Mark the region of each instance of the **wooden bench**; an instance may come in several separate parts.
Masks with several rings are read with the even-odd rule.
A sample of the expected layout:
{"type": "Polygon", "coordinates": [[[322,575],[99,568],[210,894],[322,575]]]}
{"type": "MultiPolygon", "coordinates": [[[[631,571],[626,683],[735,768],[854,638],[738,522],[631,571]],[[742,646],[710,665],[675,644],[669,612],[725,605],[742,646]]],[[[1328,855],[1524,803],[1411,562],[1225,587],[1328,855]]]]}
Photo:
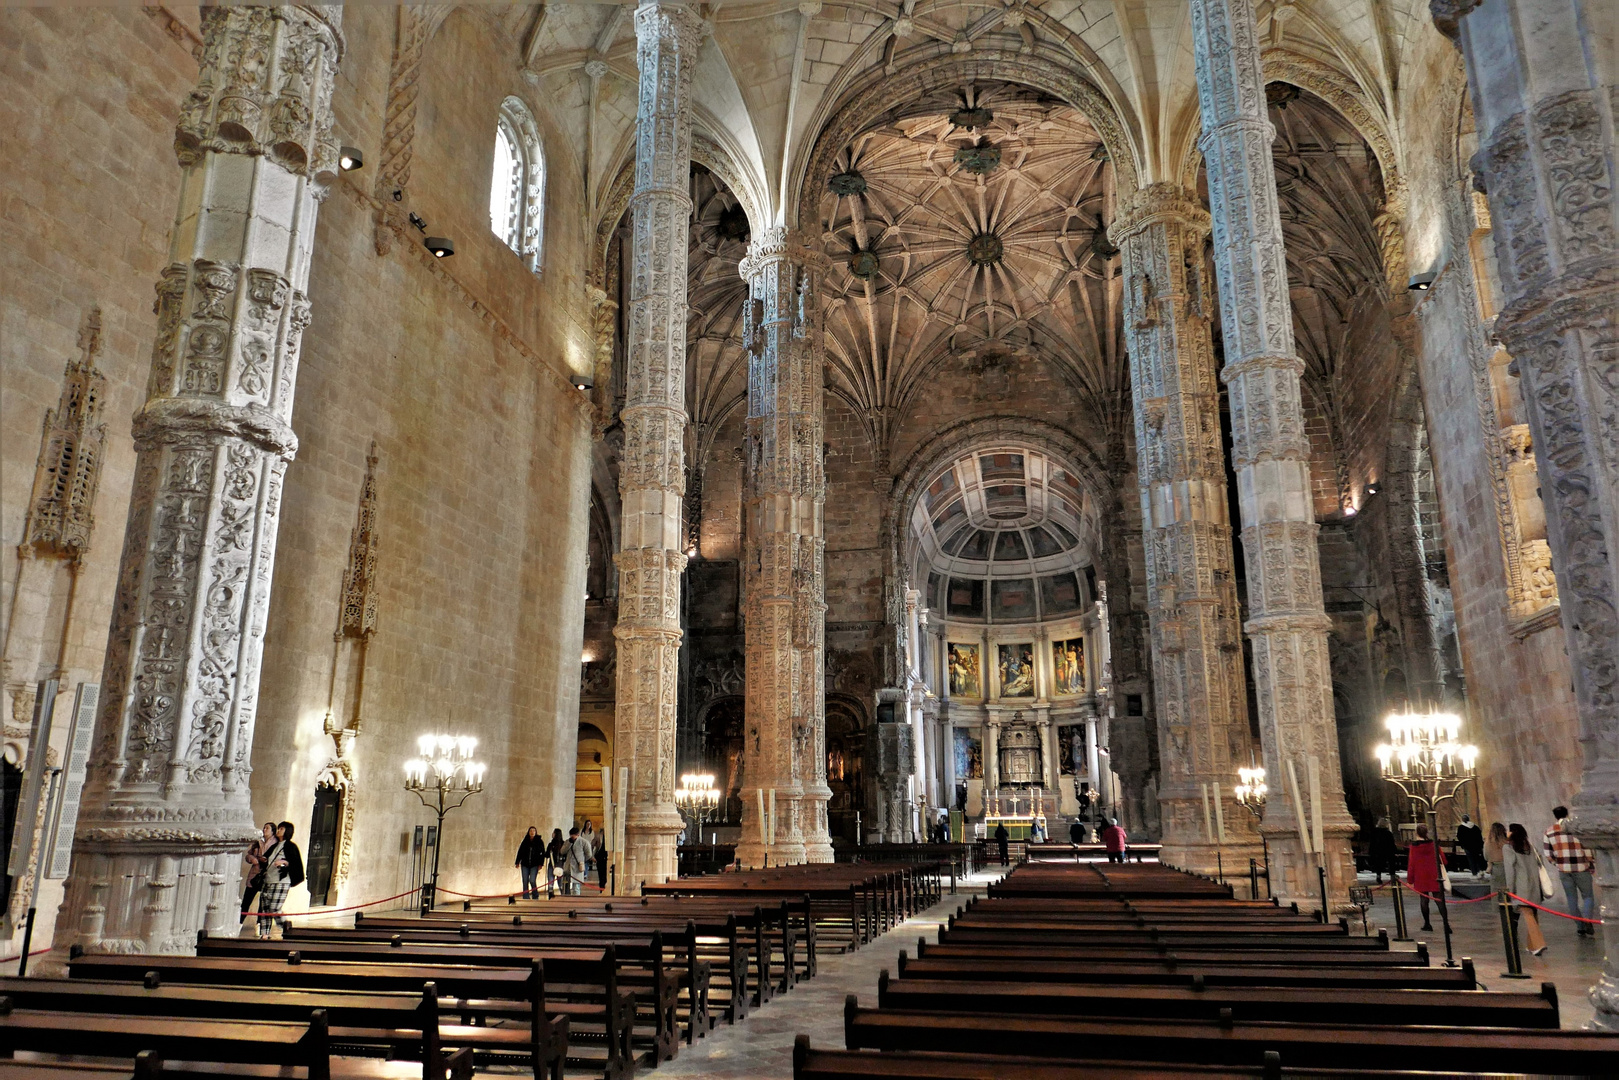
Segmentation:
{"type": "Polygon", "coordinates": [[[1456,967],[1417,967],[1315,966],[1286,962],[1274,966],[1221,964],[1145,958],[1131,963],[1087,963],[1082,961],[1008,960],[961,960],[931,955],[913,960],[902,949],[897,960],[900,977],[969,982],[1050,982],[1100,985],[1241,987],[1245,986],[1471,990],[1477,988],[1476,970],[1470,957],[1456,967]]]}
{"type": "MultiPolygon", "coordinates": [[[[138,1053],[132,1062],[122,1063],[55,1060],[39,1057],[27,1060],[0,1059],[0,1080],[160,1080],[165,1077],[192,1080],[308,1080],[308,1070],[291,1066],[241,1063],[163,1060],[152,1050],[138,1053]]],[[[333,1056],[328,1064],[331,1080],[414,1080],[421,1075],[421,1067],[412,1062],[333,1056]]],[[[471,1050],[460,1050],[447,1058],[448,1080],[473,1080],[473,1060],[471,1050]]]]}

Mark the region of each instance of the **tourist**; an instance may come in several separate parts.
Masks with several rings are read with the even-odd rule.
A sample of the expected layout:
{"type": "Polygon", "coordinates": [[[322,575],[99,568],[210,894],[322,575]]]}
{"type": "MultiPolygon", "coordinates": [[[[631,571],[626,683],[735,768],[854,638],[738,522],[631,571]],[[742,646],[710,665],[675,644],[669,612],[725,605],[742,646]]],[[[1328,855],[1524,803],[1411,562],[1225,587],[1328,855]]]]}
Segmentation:
{"type": "Polygon", "coordinates": [[[1127,833],[1118,823],[1117,818],[1110,818],[1107,825],[1102,831],[1101,838],[1106,850],[1109,863],[1126,863],[1127,841],[1127,833]]]}
{"type": "Polygon", "coordinates": [[[576,896],[582,894],[582,886],[587,877],[590,848],[581,835],[578,826],[570,829],[563,862],[564,894],[576,896]]]}
{"type": "MultiPolygon", "coordinates": [[[[292,842],[294,827],[291,822],[283,821],[275,829],[275,842],[265,856],[266,866],[263,885],[259,899],[258,937],[265,940],[271,937],[271,916],[279,916],[291,888],[303,883],[305,878],[302,858],[297,845],[292,842]]],[[[290,920],[277,917],[283,935],[291,927],[290,920]]]]}
{"type": "Polygon", "coordinates": [[[1483,832],[1477,824],[1472,822],[1469,815],[1463,814],[1456,831],[1456,843],[1467,854],[1470,874],[1478,875],[1484,867],[1485,863],[1483,856],[1483,832]]]}
{"type": "Polygon", "coordinates": [[[1504,879],[1504,860],[1503,849],[1509,841],[1509,835],[1505,825],[1498,821],[1491,824],[1484,848],[1484,854],[1489,866],[1489,874],[1493,883],[1499,885],[1504,879]]]}
{"type": "Polygon", "coordinates": [[[1043,816],[1035,819],[1031,831],[1031,835],[1030,839],[1032,843],[1041,844],[1045,842],[1046,838],[1046,824],[1043,816]]]}
{"type": "Polygon", "coordinates": [[[1529,841],[1525,827],[1519,823],[1512,823],[1508,829],[1509,841],[1503,848],[1504,880],[1501,887],[1515,898],[1515,909],[1522,917],[1522,924],[1526,926],[1526,939],[1533,955],[1538,956],[1544,953],[1547,947],[1538,919],[1538,911],[1529,904],[1546,899],[1540,877],[1541,864],[1539,856],[1529,841]]]}
{"type": "Polygon", "coordinates": [[[1372,871],[1376,874],[1376,883],[1381,885],[1384,872],[1388,874],[1391,881],[1396,880],[1397,864],[1397,845],[1389,820],[1386,816],[1378,818],[1369,836],[1369,854],[1372,871]]]}
{"type": "Polygon", "coordinates": [[[609,864],[609,854],[606,848],[605,831],[598,834],[598,840],[599,846],[595,852],[596,874],[599,887],[605,895],[607,891],[609,864]]]}
{"type": "Polygon", "coordinates": [[[1407,885],[1418,894],[1420,908],[1423,919],[1422,929],[1431,931],[1430,901],[1438,896],[1442,888],[1442,878],[1437,861],[1438,857],[1437,842],[1429,836],[1427,824],[1419,824],[1416,828],[1417,839],[1407,848],[1407,885]]]}
{"type": "Polygon", "coordinates": [[[1082,819],[1076,818],[1069,826],[1070,842],[1075,845],[1087,844],[1089,836],[1087,826],[1082,819]]]}
{"type": "Polygon", "coordinates": [[[554,894],[557,879],[561,876],[566,856],[567,844],[559,827],[555,828],[546,849],[547,889],[548,897],[554,894]]]}
{"type": "Polygon", "coordinates": [[[1009,865],[1009,834],[1004,821],[997,824],[994,837],[998,846],[1000,862],[1003,866],[1009,865]]]}
{"type": "Polygon", "coordinates": [[[253,901],[263,887],[266,862],[265,856],[275,843],[275,824],[267,821],[262,828],[262,836],[249,847],[244,856],[248,868],[244,876],[246,884],[241,903],[239,925],[244,923],[253,901]]]}
{"type": "MultiPolygon", "coordinates": [[[[1558,872],[1566,902],[1570,912],[1576,919],[1591,919],[1594,902],[1593,883],[1593,861],[1588,851],[1577,838],[1567,831],[1566,822],[1570,812],[1566,806],[1557,806],[1554,810],[1554,823],[1544,834],[1543,849],[1546,862],[1558,872]]],[[[1595,936],[1594,924],[1587,922],[1576,923],[1578,936],[1595,936]]]]}
{"type": "Polygon", "coordinates": [[[586,848],[587,871],[594,871],[595,865],[595,851],[597,843],[597,835],[591,820],[586,818],[580,833],[580,837],[586,848]]]}
{"type": "Polygon", "coordinates": [[[530,826],[518,849],[514,863],[521,870],[523,899],[539,899],[537,880],[539,867],[545,862],[545,844],[536,827],[530,826]]]}

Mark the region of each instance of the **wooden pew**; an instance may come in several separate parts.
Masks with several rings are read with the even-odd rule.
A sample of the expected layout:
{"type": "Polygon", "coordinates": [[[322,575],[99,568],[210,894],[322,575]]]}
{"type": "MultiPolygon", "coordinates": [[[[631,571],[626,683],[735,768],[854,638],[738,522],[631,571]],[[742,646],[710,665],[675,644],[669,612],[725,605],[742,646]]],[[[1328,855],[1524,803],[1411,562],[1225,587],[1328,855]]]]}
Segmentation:
{"type": "Polygon", "coordinates": [[[1143,958],[1135,962],[1094,964],[1081,961],[1016,960],[960,960],[933,955],[913,960],[902,949],[897,960],[900,977],[969,982],[1046,982],[1103,985],[1214,987],[1264,986],[1303,988],[1366,988],[1472,990],[1477,988],[1476,970],[1471,958],[1465,958],[1457,968],[1423,967],[1314,966],[1290,961],[1270,966],[1188,962],[1143,958]]]}
{"type": "MultiPolygon", "coordinates": [[[[166,1078],[189,1080],[307,1080],[308,1070],[289,1066],[200,1061],[164,1060],[153,1051],[145,1049],[127,1063],[93,1062],[36,1057],[28,1060],[0,1059],[0,1080],[162,1080],[166,1078]]],[[[412,1062],[333,1056],[328,1067],[333,1080],[414,1080],[421,1075],[421,1067],[412,1062]]],[[[463,1049],[447,1057],[447,1080],[472,1080],[474,1073],[472,1051],[463,1049]]]]}
{"type": "Polygon", "coordinates": [[[845,1013],[845,1036],[848,1049],[962,1052],[975,1053],[996,1050],[1027,1057],[1071,1058],[1077,1045],[1098,1059],[1183,1064],[1261,1066],[1267,1051],[1275,1051],[1286,1065],[1312,1069],[1427,1069],[1446,1073],[1506,1071],[1566,1075],[1619,1075],[1619,1034],[1568,1030],[1392,1025],[1298,1024],[1255,1021],[1062,1017],[860,1008],[854,995],[847,997],[845,1013]]]}

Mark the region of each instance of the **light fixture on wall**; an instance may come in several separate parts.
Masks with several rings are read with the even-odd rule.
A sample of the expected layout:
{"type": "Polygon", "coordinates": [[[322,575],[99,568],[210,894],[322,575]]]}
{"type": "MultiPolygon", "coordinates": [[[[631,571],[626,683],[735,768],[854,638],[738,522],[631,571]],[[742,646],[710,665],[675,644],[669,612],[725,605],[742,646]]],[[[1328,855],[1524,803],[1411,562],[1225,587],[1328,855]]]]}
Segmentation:
{"type": "Polygon", "coordinates": [[[594,384],[593,380],[589,375],[581,374],[573,374],[570,380],[573,386],[578,390],[582,392],[587,392],[593,389],[594,384]]]}
{"type": "Polygon", "coordinates": [[[339,163],[340,169],[345,172],[358,170],[364,166],[364,160],[361,151],[356,147],[344,145],[340,149],[339,163]]]}
{"type": "Polygon", "coordinates": [[[431,254],[440,259],[453,255],[456,251],[453,242],[450,238],[429,236],[424,241],[424,245],[431,254]]]}
{"type": "Polygon", "coordinates": [[[1380,485],[1376,482],[1370,482],[1365,485],[1365,494],[1368,496],[1374,496],[1380,492],[1380,485]]]}
{"type": "Polygon", "coordinates": [[[1408,282],[1408,289],[1414,291],[1428,291],[1437,277],[1437,272],[1430,271],[1413,275],[1408,282]]]}

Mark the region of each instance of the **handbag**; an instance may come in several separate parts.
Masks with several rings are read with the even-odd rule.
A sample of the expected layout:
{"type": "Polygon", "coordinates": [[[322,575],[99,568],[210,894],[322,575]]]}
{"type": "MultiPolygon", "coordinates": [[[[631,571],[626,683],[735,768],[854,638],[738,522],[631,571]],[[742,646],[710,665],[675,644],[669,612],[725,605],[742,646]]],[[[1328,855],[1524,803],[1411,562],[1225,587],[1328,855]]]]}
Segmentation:
{"type": "Polygon", "coordinates": [[[1548,870],[1540,856],[1537,852],[1536,854],[1542,900],[1549,899],[1555,894],[1555,887],[1548,870]]]}

